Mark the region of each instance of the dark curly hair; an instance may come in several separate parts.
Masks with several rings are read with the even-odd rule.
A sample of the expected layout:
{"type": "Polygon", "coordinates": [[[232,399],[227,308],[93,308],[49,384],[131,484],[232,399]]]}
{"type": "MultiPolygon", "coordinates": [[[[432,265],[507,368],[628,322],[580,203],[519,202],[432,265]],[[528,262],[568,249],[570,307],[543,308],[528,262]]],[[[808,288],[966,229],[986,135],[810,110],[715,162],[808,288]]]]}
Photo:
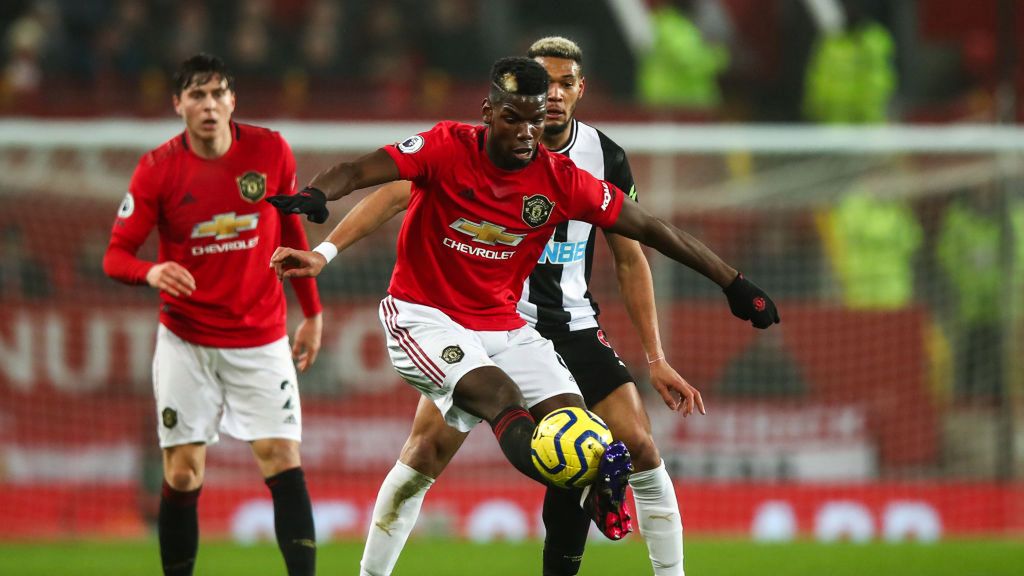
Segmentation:
{"type": "Polygon", "coordinates": [[[546,95],[548,87],[549,78],[545,68],[530,58],[522,57],[509,57],[500,59],[494,63],[491,73],[492,93],[496,90],[501,94],[520,96],[533,96],[546,95]]]}
{"type": "Polygon", "coordinates": [[[228,89],[234,91],[234,77],[228,69],[223,60],[216,56],[204,53],[199,53],[187,59],[181,63],[173,78],[174,94],[179,95],[187,88],[194,84],[203,84],[215,76],[219,76],[226,81],[228,89]]]}

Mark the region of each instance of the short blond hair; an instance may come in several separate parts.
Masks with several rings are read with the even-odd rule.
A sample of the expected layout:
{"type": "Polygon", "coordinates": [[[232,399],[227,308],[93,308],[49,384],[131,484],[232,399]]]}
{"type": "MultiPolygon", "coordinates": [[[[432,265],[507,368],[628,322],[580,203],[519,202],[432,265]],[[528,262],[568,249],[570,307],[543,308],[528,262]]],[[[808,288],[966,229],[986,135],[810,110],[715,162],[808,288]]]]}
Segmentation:
{"type": "Polygon", "coordinates": [[[576,43],[569,39],[559,36],[548,36],[540,39],[534,42],[530,47],[527,53],[528,58],[547,57],[562,58],[572,60],[582,67],[583,61],[583,56],[582,51],[576,43]]]}

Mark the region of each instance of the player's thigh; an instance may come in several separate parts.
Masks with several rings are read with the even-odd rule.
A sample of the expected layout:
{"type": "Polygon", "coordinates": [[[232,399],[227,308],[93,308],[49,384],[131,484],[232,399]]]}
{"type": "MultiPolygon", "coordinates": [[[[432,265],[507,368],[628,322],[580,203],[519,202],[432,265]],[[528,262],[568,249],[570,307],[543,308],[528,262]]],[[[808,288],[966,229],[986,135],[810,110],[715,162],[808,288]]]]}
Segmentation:
{"type": "MultiPolygon", "coordinates": [[[[492,355],[492,360],[509,375],[519,388],[528,407],[532,408],[546,400],[564,395],[580,395],[579,387],[563,361],[556,352],[550,340],[544,338],[533,328],[526,326],[504,336],[503,349],[492,355]]],[[[575,403],[567,403],[564,405],[575,405],[575,403]]]]}
{"type": "Polygon", "coordinates": [[[215,443],[218,439],[218,427],[223,406],[221,387],[214,372],[215,350],[184,341],[164,326],[160,325],[157,332],[157,339],[153,363],[153,383],[157,414],[159,440],[161,448],[196,443],[215,443]]]}
{"type": "Polygon", "coordinates": [[[402,378],[435,404],[449,426],[456,427],[459,431],[468,432],[481,419],[454,405],[454,390],[457,383],[476,368],[495,366],[484,347],[477,332],[466,330],[437,309],[405,302],[388,296],[381,302],[379,314],[385,333],[389,356],[393,366],[402,378]]]}
{"type": "Polygon", "coordinates": [[[287,338],[283,338],[263,346],[244,348],[218,349],[220,361],[216,371],[225,390],[225,408],[221,429],[239,440],[250,441],[265,439],[282,439],[301,442],[302,415],[298,381],[287,338]]]}

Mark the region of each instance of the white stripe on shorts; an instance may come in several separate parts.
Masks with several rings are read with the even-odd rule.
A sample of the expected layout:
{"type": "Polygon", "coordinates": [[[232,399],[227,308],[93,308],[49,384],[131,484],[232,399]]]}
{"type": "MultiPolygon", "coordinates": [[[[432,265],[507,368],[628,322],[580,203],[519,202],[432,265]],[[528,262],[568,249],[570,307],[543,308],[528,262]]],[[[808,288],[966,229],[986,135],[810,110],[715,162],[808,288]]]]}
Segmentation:
{"type": "Polygon", "coordinates": [[[389,294],[385,299],[384,304],[389,331],[399,344],[402,349],[408,354],[411,361],[433,382],[439,387],[443,387],[444,374],[423,351],[406,329],[398,326],[397,321],[398,310],[389,294]]]}

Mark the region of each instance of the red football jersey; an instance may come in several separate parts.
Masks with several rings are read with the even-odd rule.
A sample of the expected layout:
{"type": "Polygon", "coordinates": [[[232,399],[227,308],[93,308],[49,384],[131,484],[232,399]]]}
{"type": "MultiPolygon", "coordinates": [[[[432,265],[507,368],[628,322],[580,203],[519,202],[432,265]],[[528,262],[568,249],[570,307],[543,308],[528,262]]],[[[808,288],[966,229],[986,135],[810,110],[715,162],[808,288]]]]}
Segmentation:
{"type": "MultiPolygon", "coordinates": [[[[114,225],[104,264],[109,275],[124,282],[142,284],[153,263],[140,260],[135,255],[155,225],[159,233],[159,262],[174,261],[191,271],[197,287],[189,297],[177,298],[161,291],[160,322],[183,339],[196,344],[215,347],[250,347],[266,344],[285,336],[286,301],[281,284],[268,263],[277,245],[309,249],[299,216],[283,216],[263,198],[280,194],[287,195],[295,192],[295,161],[289,146],[277,132],[254,126],[231,123],[233,142],[225,155],[209,161],[191,152],[185,132],[145,155],[138,164],[114,225]]],[[[321,311],[314,279],[292,282],[306,317],[321,311]]]]}
{"type": "Polygon", "coordinates": [[[567,220],[582,220],[603,228],[614,224],[621,210],[623,194],[617,188],[577,168],[567,157],[551,153],[541,145],[533,161],[521,170],[507,171],[494,166],[485,151],[486,128],[444,121],[431,130],[384,148],[396,162],[401,178],[412,181],[411,202],[398,239],[396,264],[388,291],[395,298],[439,309],[465,328],[482,331],[511,330],[526,324],[515,310],[526,277],[530,274],[556,225],[567,220]]]}

